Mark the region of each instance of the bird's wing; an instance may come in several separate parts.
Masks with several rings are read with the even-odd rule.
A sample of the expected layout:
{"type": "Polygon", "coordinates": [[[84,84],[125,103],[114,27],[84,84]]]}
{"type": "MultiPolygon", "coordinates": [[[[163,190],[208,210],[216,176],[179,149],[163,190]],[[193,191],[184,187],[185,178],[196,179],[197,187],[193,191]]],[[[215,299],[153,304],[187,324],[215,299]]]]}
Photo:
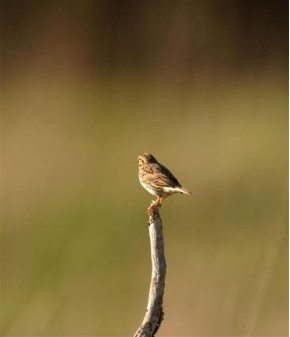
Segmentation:
{"type": "Polygon", "coordinates": [[[161,164],[152,165],[154,174],[153,174],[152,178],[158,180],[158,185],[161,187],[181,187],[181,185],[175,177],[166,167],[161,164]]]}

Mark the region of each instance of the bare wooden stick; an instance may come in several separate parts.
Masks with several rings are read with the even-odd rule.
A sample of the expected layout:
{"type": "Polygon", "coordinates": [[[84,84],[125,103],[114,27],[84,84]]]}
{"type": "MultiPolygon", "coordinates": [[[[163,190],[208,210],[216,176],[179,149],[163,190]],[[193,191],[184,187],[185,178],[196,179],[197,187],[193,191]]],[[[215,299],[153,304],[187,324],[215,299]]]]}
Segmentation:
{"type": "Polygon", "coordinates": [[[166,264],[164,252],[164,244],[162,227],[162,223],[159,211],[159,207],[155,207],[151,209],[149,219],[149,232],[151,251],[152,273],[146,312],[142,323],[133,337],[154,337],[159,328],[163,319],[164,312],[163,311],[163,297],[165,282],[166,268],[166,264]]]}

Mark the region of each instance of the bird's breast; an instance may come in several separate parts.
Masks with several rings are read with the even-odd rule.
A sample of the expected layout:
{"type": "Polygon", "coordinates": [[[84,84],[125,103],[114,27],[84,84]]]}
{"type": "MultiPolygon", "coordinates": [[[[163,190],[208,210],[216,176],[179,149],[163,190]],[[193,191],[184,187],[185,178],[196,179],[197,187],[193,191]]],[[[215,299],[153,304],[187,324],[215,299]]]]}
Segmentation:
{"type": "Polygon", "coordinates": [[[152,189],[149,185],[144,182],[141,176],[139,176],[139,179],[140,183],[145,190],[149,192],[149,193],[153,195],[158,196],[158,195],[157,191],[152,189]]]}

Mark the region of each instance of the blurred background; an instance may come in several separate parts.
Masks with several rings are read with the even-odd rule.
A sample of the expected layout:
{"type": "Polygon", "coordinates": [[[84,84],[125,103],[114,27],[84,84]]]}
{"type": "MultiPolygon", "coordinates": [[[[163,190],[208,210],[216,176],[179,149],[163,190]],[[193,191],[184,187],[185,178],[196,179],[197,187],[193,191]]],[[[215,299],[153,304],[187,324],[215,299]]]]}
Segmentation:
{"type": "Polygon", "coordinates": [[[114,1],[110,0],[32,1],[1,0],[1,213],[1,336],[131,336],[141,323],[146,307],[151,271],[146,209],[153,198],[139,185],[137,174],[137,156],[143,152],[151,152],[174,173],[183,185],[194,192],[192,196],[175,196],[164,201],[162,212],[168,270],[164,302],[165,317],[159,336],[288,336],[288,3],[284,1],[199,0],[195,1],[114,1]]]}

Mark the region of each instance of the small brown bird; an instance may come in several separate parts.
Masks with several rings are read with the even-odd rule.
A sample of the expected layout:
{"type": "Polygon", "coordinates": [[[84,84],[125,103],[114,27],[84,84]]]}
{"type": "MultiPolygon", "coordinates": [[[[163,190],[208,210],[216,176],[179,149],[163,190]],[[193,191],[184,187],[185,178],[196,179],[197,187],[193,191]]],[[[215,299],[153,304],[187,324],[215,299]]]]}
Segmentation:
{"type": "Polygon", "coordinates": [[[158,197],[151,205],[148,209],[149,213],[152,209],[152,208],[157,206],[160,207],[164,198],[177,193],[190,195],[192,193],[182,186],[174,176],[167,168],[157,161],[153,155],[148,153],[144,153],[138,157],[139,169],[139,180],[142,186],[150,193],[158,197]]]}

